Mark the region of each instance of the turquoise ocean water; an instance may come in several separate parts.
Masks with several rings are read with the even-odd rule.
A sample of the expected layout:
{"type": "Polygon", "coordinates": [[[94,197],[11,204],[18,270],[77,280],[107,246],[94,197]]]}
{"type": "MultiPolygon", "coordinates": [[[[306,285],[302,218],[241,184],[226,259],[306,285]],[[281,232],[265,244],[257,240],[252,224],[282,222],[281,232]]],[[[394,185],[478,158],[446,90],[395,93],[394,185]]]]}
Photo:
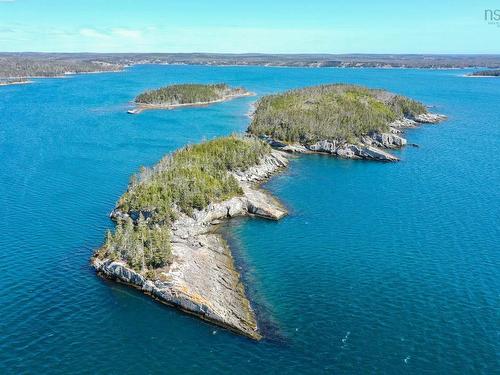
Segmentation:
{"type": "Polygon", "coordinates": [[[461,78],[462,70],[342,69],[175,66],[137,66],[121,73],[82,75],[64,79],[42,79],[30,85],[0,87],[0,374],[88,373],[119,374],[157,373],[172,374],[283,374],[287,373],[382,374],[494,374],[500,367],[500,256],[498,243],[500,232],[500,78],[461,78]],[[258,344],[158,304],[134,290],[100,279],[89,266],[89,256],[101,244],[105,230],[113,226],[107,215],[126,187],[130,175],[142,165],[152,165],[166,153],[186,144],[245,130],[249,120],[246,114],[255,98],[244,98],[204,108],[145,112],[138,116],[126,115],[127,103],[140,91],[172,82],[220,82],[244,86],[260,95],[313,84],[343,82],[383,88],[419,99],[450,118],[448,122],[407,131],[408,140],[421,146],[397,152],[403,161],[393,164],[340,160],[318,155],[294,158],[288,170],[267,183],[266,187],[285,203],[291,214],[278,223],[252,219],[232,221],[224,228],[268,338],[258,344]]]}

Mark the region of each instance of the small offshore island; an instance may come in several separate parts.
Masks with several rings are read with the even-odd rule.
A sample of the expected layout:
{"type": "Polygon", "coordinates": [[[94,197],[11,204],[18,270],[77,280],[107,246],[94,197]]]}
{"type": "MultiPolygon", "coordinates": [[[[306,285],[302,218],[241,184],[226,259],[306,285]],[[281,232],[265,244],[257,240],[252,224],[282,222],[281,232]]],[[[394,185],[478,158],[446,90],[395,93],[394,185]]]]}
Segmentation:
{"type": "Polygon", "coordinates": [[[24,78],[19,78],[5,79],[1,79],[0,77],[0,86],[19,85],[32,83],[33,82],[29,80],[24,78]]]}
{"type": "Polygon", "coordinates": [[[447,118],[441,115],[430,114],[424,105],[411,99],[384,91],[349,85],[322,85],[264,97],[258,101],[247,136],[228,136],[195,145],[187,146],[165,157],[152,168],[144,168],[132,178],[127,191],[119,200],[110,216],[117,223],[114,233],[108,231],[104,245],[93,254],[91,263],[100,275],[132,286],[160,301],[222,327],[256,340],[263,338],[252,307],[247,298],[230,250],[221,235],[217,233],[217,226],[223,220],[238,216],[256,216],[277,221],[288,213],[278,200],[258,188],[260,184],[288,165],[287,152],[324,153],[345,158],[392,161],[399,160],[385,150],[403,147],[407,142],[401,135],[402,129],[414,127],[419,123],[435,123],[447,118]]]}
{"type": "Polygon", "coordinates": [[[158,89],[147,91],[137,96],[134,101],[136,108],[126,111],[130,114],[137,114],[145,110],[154,109],[172,109],[180,107],[197,106],[203,106],[221,102],[244,96],[254,95],[243,88],[232,88],[223,82],[217,84],[179,84],[167,86],[158,89]]]}
{"type": "Polygon", "coordinates": [[[500,69],[495,70],[489,69],[491,70],[482,70],[473,72],[467,76],[471,77],[500,77],[500,69]]]}

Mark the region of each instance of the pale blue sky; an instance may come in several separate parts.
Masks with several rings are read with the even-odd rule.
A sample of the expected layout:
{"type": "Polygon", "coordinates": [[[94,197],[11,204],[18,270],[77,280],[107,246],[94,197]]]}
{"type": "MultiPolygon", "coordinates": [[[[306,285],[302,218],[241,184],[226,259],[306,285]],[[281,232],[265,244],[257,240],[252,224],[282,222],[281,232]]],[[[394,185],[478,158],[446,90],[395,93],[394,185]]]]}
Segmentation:
{"type": "Polygon", "coordinates": [[[0,51],[91,52],[230,52],[299,53],[500,53],[500,25],[490,24],[484,20],[484,9],[500,9],[500,1],[452,1],[428,0],[408,2],[404,1],[380,1],[261,0],[241,1],[237,0],[183,1],[137,0],[0,0],[0,51]]]}

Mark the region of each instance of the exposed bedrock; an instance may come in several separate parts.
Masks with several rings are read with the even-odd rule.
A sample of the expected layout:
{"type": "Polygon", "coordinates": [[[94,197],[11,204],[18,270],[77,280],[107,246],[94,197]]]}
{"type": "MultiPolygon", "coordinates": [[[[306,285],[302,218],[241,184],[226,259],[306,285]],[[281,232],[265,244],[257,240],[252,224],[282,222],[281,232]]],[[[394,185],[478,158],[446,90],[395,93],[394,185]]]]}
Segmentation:
{"type": "Polygon", "coordinates": [[[434,124],[444,120],[448,117],[443,115],[426,113],[412,118],[405,118],[399,119],[389,124],[389,128],[387,132],[375,132],[359,137],[356,142],[351,143],[343,141],[331,140],[323,140],[310,144],[302,144],[298,143],[288,144],[284,142],[267,137],[262,138],[275,149],[292,153],[325,153],[348,159],[363,159],[390,162],[398,161],[399,159],[386,150],[403,148],[408,143],[406,139],[401,136],[406,128],[416,128],[420,123],[434,124]]]}

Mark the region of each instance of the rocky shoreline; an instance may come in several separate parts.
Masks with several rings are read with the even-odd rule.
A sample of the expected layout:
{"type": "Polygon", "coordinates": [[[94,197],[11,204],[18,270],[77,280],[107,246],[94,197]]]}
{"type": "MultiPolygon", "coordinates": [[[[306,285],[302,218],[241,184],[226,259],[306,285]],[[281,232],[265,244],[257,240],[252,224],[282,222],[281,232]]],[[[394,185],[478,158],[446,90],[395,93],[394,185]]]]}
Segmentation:
{"type": "MultiPolygon", "coordinates": [[[[212,323],[250,338],[258,340],[262,338],[254,312],[246,295],[230,251],[226,243],[217,231],[217,225],[223,220],[238,216],[255,216],[273,220],[278,220],[287,214],[286,209],[273,197],[258,188],[259,184],[287,166],[288,160],[283,152],[275,150],[263,157],[258,164],[243,172],[233,173],[244,194],[219,203],[213,203],[203,210],[195,212],[192,217],[181,213],[176,221],[171,224],[173,262],[167,269],[162,271],[160,279],[151,280],[130,268],[125,262],[92,257],[91,264],[101,276],[133,286],[160,301],[212,323]]],[[[122,218],[128,214],[115,209],[110,216],[115,219],[122,218]]]]}
{"type": "Polygon", "coordinates": [[[397,120],[389,124],[389,131],[384,133],[379,133],[375,132],[361,137],[354,143],[323,140],[310,144],[299,144],[301,143],[289,144],[265,136],[261,138],[275,149],[293,153],[305,153],[303,154],[315,153],[328,154],[347,159],[359,159],[374,160],[388,162],[396,162],[400,159],[385,150],[398,149],[408,144],[406,139],[402,137],[404,130],[410,128],[414,128],[422,124],[435,124],[445,120],[448,117],[438,114],[426,113],[418,115],[413,118],[405,118],[397,120]]]}

